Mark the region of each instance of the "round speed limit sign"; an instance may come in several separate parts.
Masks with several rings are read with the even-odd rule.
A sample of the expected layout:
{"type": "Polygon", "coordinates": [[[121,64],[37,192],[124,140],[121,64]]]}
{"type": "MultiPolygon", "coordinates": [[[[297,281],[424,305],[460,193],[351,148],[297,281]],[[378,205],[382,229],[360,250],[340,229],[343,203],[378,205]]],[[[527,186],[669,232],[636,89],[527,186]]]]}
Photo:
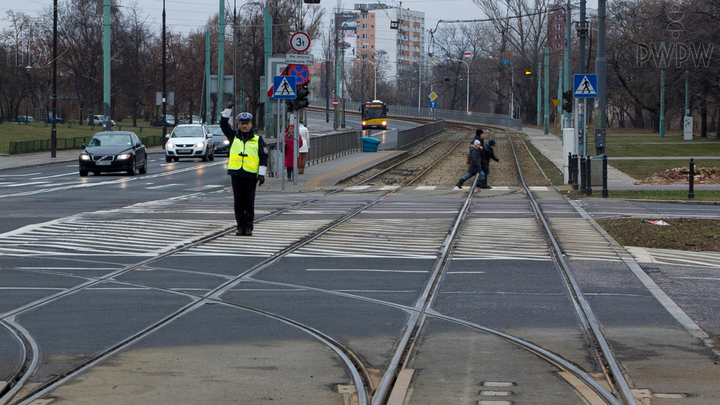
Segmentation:
{"type": "Polygon", "coordinates": [[[291,46],[293,50],[299,53],[304,52],[309,49],[310,45],[310,39],[308,34],[304,32],[295,32],[291,37],[291,46]]]}

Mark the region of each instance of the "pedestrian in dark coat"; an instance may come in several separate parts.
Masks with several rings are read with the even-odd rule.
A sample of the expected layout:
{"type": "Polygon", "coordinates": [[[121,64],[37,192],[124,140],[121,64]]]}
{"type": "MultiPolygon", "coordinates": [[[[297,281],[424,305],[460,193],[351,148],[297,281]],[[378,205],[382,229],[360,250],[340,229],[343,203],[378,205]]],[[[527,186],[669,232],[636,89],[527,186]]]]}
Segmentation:
{"type": "Polygon", "coordinates": [[[472,143],[476,140],[480,141],[481,145],[481,149],[485,146],[484,133],[484,132],[481,128],[477,128],[475,132],[475,136],[472,143]]]}
{"type": "MultiPolygon", "coordinates": [[[[284,165],[286,169],[287,175],[287,180],[292,180],[293,168],[294,142],[295,144],[294,135],[294,124],[291,124],[287,129],[285,133],[285,150],[284,165]]],[[[303,142],[302,137],[299,137],[299,148],[303,147],[303,142]]],[[[298,157],[298,168],[299,166],[299,155],[298,157]]]]}
{"type": "Polygon", "coordinates": [[[481,166],[481,143],[478,139],[473,142],[473,148],[471,151],[471,156],[468,171],[464,176],[460,178],[456,186],[461,189],[464,182],[474,175],[480,174],[481,179],[483,176],[481,166]]]}
{"type": "Polygon", "coordinates": [[[500,163],[500,159],[497,158],[494,153],[494,148],[496,144],[496,140],[490,140],[482,151],[480,155],[481,159],[481,168],[484,173],[481,180],[480,187],[487,189],[493,188],[488,185],[488,177],[490,173],[489,167],[489,163],[491,159],[496,161],[496,162],[500,163]]]}

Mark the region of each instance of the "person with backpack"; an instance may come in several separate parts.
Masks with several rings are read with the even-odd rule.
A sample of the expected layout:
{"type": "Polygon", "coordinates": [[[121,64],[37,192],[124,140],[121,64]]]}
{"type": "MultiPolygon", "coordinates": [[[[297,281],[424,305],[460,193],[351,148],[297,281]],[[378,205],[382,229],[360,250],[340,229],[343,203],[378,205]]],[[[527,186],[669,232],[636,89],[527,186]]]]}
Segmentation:
{"type": "Polygon", "coordinates": [[[481,168],[481,142],[478,140],[473,140],[473,148],[470,154],[470,160],[468,168],[468,172],[462,177],[459,180],[455,185],[461,190],[464,182],[474,175],[480,174],[481,179],[485,177],[481,168]]]}

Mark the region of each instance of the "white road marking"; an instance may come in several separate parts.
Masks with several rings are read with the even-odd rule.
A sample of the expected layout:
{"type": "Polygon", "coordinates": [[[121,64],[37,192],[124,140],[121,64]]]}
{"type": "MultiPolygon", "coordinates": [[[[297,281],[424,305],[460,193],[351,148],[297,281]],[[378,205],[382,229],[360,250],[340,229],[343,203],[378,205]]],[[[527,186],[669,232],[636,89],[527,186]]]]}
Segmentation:
{"type": "Polygon", "coordinates": [[[46,185],[51,183],[47,181],[40,181],[38,182],[17,183],[4,184],[0,183],[0,187],[18,187],[34,185],[46,185]]]}
{"type": "Polygon", "coordinates": [[[335,269],[306,269],[306,271],[311,272],[380,272],[401,273],[428,273],[429,271],[405,270],[381,269],[345,269],[337,268],[335,269]]]}
{"type": "Polygon", "coordinates": [[[349,187],[345,190],[352,191],[357,191],[364,190],[370,187],[371,186],[351,186],[353,187],[349,187]]]}
{"type": "Polygon", "coordinates": [[[169,187],[180,185],[182,185],[182,183],[168,183],[170,184],[157,185],[159,186],[146,187],[146,189],[157,189],[169,187]]]}
{"type": "Polygon", "coordinates": [[[420,191],[429,190],[434,190],[438,187],[436,186],[418,186],[417,185],[416,190],[420,191]]]}
{"type": "Polygon", "coordinates": [[[57,174],[55,175],[44,176],[33,178],[33,180],[37,180],[51,178],[67,176],[74,175],[74,176],[78,175],[78,172],[72,172],[70,173],[57,174]]]}

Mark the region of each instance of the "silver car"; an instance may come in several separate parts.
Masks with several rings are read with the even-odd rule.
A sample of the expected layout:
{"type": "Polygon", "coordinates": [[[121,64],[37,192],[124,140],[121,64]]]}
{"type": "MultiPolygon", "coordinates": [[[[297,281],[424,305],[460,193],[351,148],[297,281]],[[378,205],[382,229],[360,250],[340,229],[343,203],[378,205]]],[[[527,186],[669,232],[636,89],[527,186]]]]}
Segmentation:
{"type": "Polygon", "coordinates": [[[165,149],[166,162],[177,161],[181,158],[200,158],[205,162],[214,160],[214,152],[213,137],[205,125],[197,124],[183,124],[175,127],[171,134],[166,135],[167,141],[165,149]]]}

